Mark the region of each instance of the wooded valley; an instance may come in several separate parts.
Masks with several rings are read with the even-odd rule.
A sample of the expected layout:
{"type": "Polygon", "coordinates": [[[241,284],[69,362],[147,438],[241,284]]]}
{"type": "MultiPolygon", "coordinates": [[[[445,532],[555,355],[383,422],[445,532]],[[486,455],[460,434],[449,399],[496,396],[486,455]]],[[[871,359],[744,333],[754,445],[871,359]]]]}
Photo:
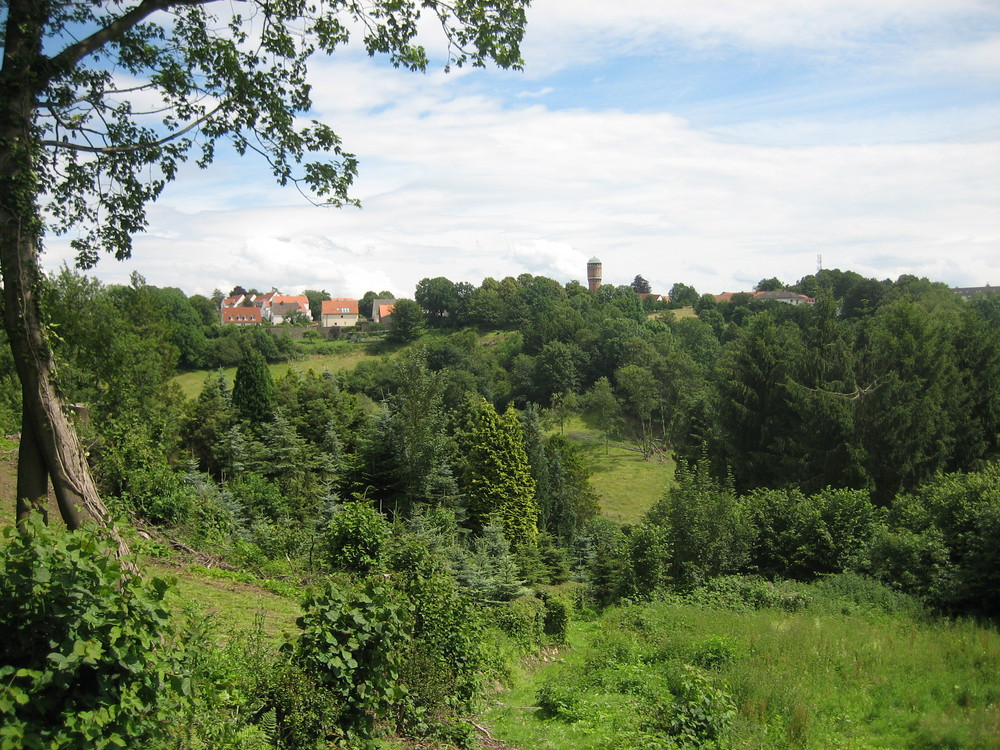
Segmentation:
{"type": "MultiPolygon", "coordinates": [[[[332,341],[289,338],[280,327],[221,327],[210,300],[143,283],[112,287],[65,269],[43,284],[59,387],[67,403],[82,405],[76,423],[102,496],[135,554],[138,577],[125,572],[97,526],[64,531],[52,508],[7,531],[0,557],[0,628],[11,634],[0,670],[0,747],[616,747],[996,747],[1000,729],[1000,462],[1000,294],[964,301],[943,285],[911,277],[881,283],[850,272],[822,271],[795,286],[818,301],[802,308],[743,296],[722,304],[703,294],[689,310],[645,303],[630,287],[585,288],[529,275],[472,285],[430,278],[418,287],[416,320],[405,331],[374,328],[332,341]],[[212,585],[233,586],[215,601],[212,585]],[[650,489],[647,466],[663,478],[650,489]],[[177,383],[198,381],[188,396],[177,383]]],[[[17,380],[6,344],[1,350],[0,422],[12,457],[20,418],[17,380]]]]}

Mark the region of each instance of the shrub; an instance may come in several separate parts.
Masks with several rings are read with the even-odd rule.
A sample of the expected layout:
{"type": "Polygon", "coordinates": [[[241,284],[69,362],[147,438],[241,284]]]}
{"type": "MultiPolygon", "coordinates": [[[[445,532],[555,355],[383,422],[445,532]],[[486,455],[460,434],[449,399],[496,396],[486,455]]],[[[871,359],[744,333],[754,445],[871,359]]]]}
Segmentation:
{"type": "Polygon", "coordinates": [[[625,586],[628,596],[638,599],[651,598],[668,589],[671,581],[671,543],[669,531],[665,527],[652,524],[640,524],[633,528],[626,542],[626,581],[625,586]]]}
{"type": "Polygon", "coordinates": [[[746,570],[755,531],[747,510],[736,496],[731,478],[721,482],[712,477],[708,458],[693,465],[680,462],[676,470],[676,482],[646,516],[646,522],[669,530],[669,537],[660,546],[669,551],[670,575],[678,589],[689,591],[713,577],[738,573],[746,570]]]}
{"type": "Polygon", "coordinates": [[[770,582],[755,576],[722,576],[712,579],[694,590],[687,596],[688,600],[696,604],[724,609],[749,610],[776,608],[791,612],[797,611],[805,607],[808,602],[800,586],[786,582],[770,582]]]}
{"type": "Polygon", "coordinates": [[[466,598],[461,595],[453,578],[441,571],[422,575],[411,575],[406,580],[405,587],[413,612],[412,640],[401,673],[413,705],[421,711],[437,714],[451,710],[467,710],[479,693],[484,659],[481,646],[482,632],[479,616],[466,598]]]}
{"type": "Polygon", "coordinates": [[[343,509],[332,517],[326,535],[326,544],[329,563],[334,569],[364,573],[377,569],[382,565],[390,535],[390,526],[384,516],[365,502],[352,502],[345,505],[343,509]]]}
{"type": "Polygon", "coordinates": [[[736,660],[740,656],[736,645],[728,638],[721,636],[712,636],[694,646],[693,660],[696,665],[705,669],[712,669],[736,660]]]}
{"type": "Polygon", "coordinates": [[[675,701],[670,719],[666,727],[666,733],[683,746],[703,747],[709,742],[719,740],[724,732],[731,724],[736,715],[735,706],[731,697],[725,691],[713,686],[702,672],[693,666],[685,665],[683,673],[674,689],[675,701]]]}
{"type": "MultiPolygon", "coordinates": [[[[194,608],[184,611],[184,640],[188,667],[193,686],[191,702],[175,722],[176,727],[170,739],[170,747],[188,750],[265,750],[273,748],[278,740],[278,714],[272,703],[269,708],[260,700],[266,697],[265,683],[273,678],[278,668],[270,638],[263,633],[263,617],[258,617],[253,629],[223,634],[216,629],[214,618],[199,613],[194,608]]],[[[281,747],[290,750],[297,747],[282,739],[281,747]]]]}
{"type": "Polygon", "coordinates": [[[12,526],[4,530],[5,543],[0,549],[0,632],[4,632],[0,653],[0,748],[98,748],[148,745],[164,735],[171,715],[186,699],[190,684],[183,671],[179,650],[172,644],[173,626],[163,600],[169,585],[157,577],[148,581],[126,574],[96,529],[87,527],[71,532],[49,528],[34,520],[19,535],[12,526]]]}
{"type": "MultiPolygon", "coordinates": [[[[994,462],[978,472],[946,474],[940,475],[921,486],[912,497],[902,496],[896,498],[892,513],[908,529],[922,536],[932,534],[937,536],[947,555],[947,574],[928,592],[931,603],[953,610],[972,612],[995,618],[1000,612],[1000,566],[997,561],[1000,545],[997,540],[1000,533],[1000,463],[994,462]]],[[[919,579],[919,568],[909,570],[919,579]]],[[[945,562],[935,558],[934,563],[945,562]]]]}
{"type": "Polygon", "coordinates": [[[757,489],[744,498],[748,514],[758,533],[752,548],[752,560],[758,572],[771,576],[801,580],[810,580],[822,574],[835,573],[854,567],[867,551],[873,539],[882,529],[884,513],[873,505],[865,491],[828,488],[807,497],[796,489],[757,489]]]}
{"type": "Polygon", "coordinates": [[[873,575],[885,583],[930,602],[940,601],[943,591],[947,589],[950,572],[947,547],[939,529],[931,527],[919,532],[904,528],[885,530],[875,539],[869,552],[870,568],[873,575]]]}
{"type": "Polygon", "coordinates": [[[579,688],[551,679],[540,685],[536,698],[542,716],[549,718],[557,718],[569,722],[573,722],[583,718],[585,712],[579,688]]]}
{"type": "Polygon", "coordinates": [[[154,523],[182,523],[186,521],[193,505],[193,494],[178,474],[172,471],[158,439],[152,434],[151,426],[135,418],[125,417],[110,423],[104,428],[104,439],[95,450],[95,473],[103,493],[118,497],[124,505],[154,523]]]}
{"type": "Polygon", "coordinates": [[[339,725],[343,704],[335,694],[323,687],[321,680],[287,657],[271,665],[261,673],[258,694],[261,700],[275,711],[276,732],[283,750],[313,750],[325,740],[338,737],[340,733],[339,725]]]}
{"type": "Polygon", "coordinates": [[[377,721],[388,717],[391,710],[402,706],[407,692],[399,678],[399,670],[411,641],[412,617],[407,602],[380,576],[366,580],[354,588],[329,581],[321,592],[308,597],[304,603],[305,614],[296,621],[302,631],[294,650],[293,662],[312,675],[344,706],[340,726],[347,736],[373,737],[377,721]]]}
{"type": "Polygon", "coordinates": [[[564,643],[573,606],[565,599],[550,595],[543,598],[545,611],[543,628],[544,633],[557,643],[564,643]]]}
{"type": "Polygon", "coordinates": [[[545,612],[545,607],[541,600],[532,596],[523,596],[508,602],[491,607],[489,615],[500,629],[517,642],[522,648],[529,650],[541,642],[544,630],[545,612]]]}

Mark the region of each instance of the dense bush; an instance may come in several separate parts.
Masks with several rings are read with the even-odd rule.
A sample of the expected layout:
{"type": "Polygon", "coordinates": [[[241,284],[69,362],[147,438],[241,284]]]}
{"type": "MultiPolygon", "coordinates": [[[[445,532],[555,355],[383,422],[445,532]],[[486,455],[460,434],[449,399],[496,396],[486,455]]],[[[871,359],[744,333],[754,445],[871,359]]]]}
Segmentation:
{"type": "Polygon", "coordinates": [[[333,694],[343,707],[338,729],[347,736],[373,737],[378,721],[388,721],[394,725],[391,715],[403,707],[407,692],[398,674],[411,640],[412,612],[404,597],[379,575],[355,585],[329,581],[322,590],[308,597],[304,604],[305,614],[296,621],[303,631],[293,649],[293,661],[333,694]]]}
{"type": "Polygon", "coordinates": [[[387,549],[390,533],[390,526],[384,516],[365,502],[359,501],[348,503],[332,517],[325,535],[328,562],[334,569],[363,573],[378,569],[382,564],[387,549]]]}
{"type": "Polygon", "coordinates": [[[545,609],[543,628],[544,634],[557,643],[565,643],[567,631],[572,612],[572,603],[565,598],[554,595],[546,595],[543,600],[545,609]]]}
{"type": "Polygon", "coordinates": [[[863,561],[873,541],[883,528],[884,520],[882,510],[874,506],[865,491],[828,488],[808,496],[797,490],[753,490],[744,500],[750,522],[756,530],[751,553],[751,564],[762,575],[801,580],[808,580],[821,575],[855,568],[863,561]]]}
{"type": "Polygon", "coordinates": [[[871,542],[866,559],[859,569],[870,574],[893,588],[916,596],[934,607],[955,612],[967,612],[993,617],[1000,614],[1000,465],[995,462],[976,472],[940,474],[910,493],[897,494],[889,510],[887,521],[871,542]]]}
{"type": "Polygon", "coordinates": [[[501,630],[513,639],[526,651],[534,649],[542,640],[545,622],[545,605],[541,600],[533,596],[523,596],[508,602],[490,607],[489,617],[501,630]]]}
{"type": "Polygon", "coordinates": [[[744,572],[749,561],[754,532],[745,506],[736,495],[731,483],[718,481],[711,476],[708,462],[704,460],[692,466],[680,462],[676,471],[676,484],[668,490],[664,497],[648,514],[648,520],[652,523],[669,529],[670,562],[669,575],[680,589],[689,590],[716,576],[744,572]]]}
{"type": "Polygon", "coordinates": [[[401,679],[406,686],[418,729],[431,717],[440,717],[455,711],[468,711],[482,689],[483,652],[481,615],[459,588],[453,577],[441,571],[423,571],[400,576],[412,610],[412,640],[400,669],[401,679]]]}
{"type": "Polygon", "coordinates": [[[675,698],[673,709],[666,724],[666,732],[682,747],[711,747],[710,743],[719,740],[736,717],[736,710],[732,697],[724,690],[715,686],[698,668],[686,665],[682,675],[672,687],[675,698]]]}
{"type": "Polygon", "coordinates": [[[96,530],[88,527],[72,532],[51,529],[32,521],[21,534],[8,526],[0,552],[0,684],[0,748],[93,748],[150,746],[163,738],[178,707],[186,701],[190,686],[174,636],[174,628],[163,600],[169,585],[156,577],[148,581],[126,574],[96,530]]]}

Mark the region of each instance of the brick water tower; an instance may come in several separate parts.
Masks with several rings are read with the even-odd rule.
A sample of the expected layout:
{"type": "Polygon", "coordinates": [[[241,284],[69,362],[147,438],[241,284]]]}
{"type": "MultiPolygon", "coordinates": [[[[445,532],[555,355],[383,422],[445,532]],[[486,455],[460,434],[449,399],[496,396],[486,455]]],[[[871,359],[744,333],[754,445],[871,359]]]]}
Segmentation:
{"type": "Polygon", "coordinates": [[[598,258],[592,257],[587,264],[587,276],[589,289],[591,293],[596,292],[601,285],[602,279],[602,263],[598,258]]]}

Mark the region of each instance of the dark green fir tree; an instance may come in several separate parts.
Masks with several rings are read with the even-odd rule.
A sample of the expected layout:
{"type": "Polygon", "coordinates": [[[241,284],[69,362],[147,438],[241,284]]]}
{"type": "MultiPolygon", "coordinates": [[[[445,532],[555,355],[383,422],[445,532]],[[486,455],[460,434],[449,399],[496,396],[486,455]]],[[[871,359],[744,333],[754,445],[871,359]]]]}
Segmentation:
{"type": "Polygon", "coordinates": [[[269,420],[273,417],[274,407],[273,381],[263,356],[254,349],[247,348],[236,371],[232,396],[232,405],[239,418],[255,423],[269,420]]]}

